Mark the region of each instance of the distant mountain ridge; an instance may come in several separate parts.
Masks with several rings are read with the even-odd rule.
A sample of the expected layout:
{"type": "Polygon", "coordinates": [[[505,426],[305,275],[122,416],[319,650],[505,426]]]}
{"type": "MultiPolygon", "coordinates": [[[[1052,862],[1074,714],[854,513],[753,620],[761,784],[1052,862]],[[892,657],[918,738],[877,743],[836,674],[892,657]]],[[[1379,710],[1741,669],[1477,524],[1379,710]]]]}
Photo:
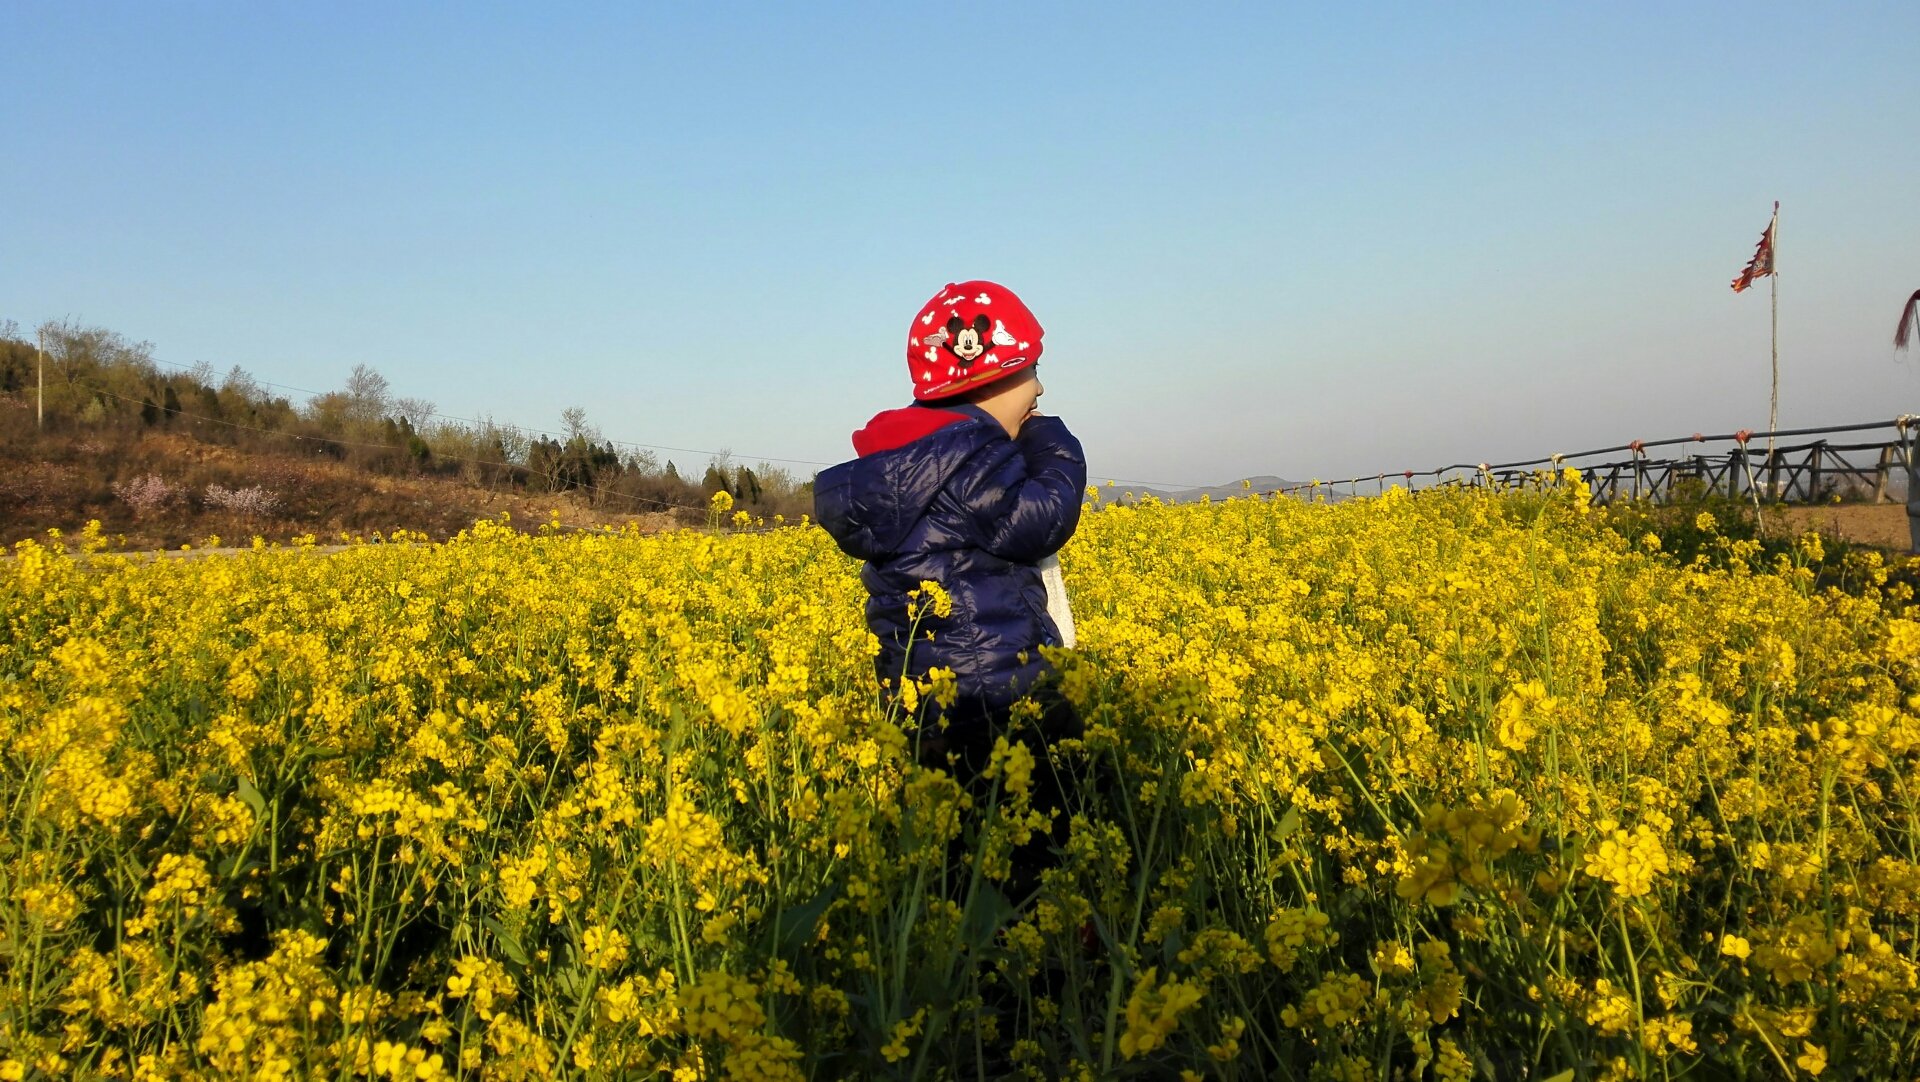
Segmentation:
{"type": "MultiPolygon", "coordinates": [[[[1132,492],[1137,498],[1151,495],[1160,500],[1171,503],[1192,503],[1209,496],[1216,500],[1246,496],[1254,493],[1265,494],[1307,483],[1287,479],[1274,475],[1259,475],[1216,485],[1174,490],[1167,490],[1141,486],[1133,486],[1116,483],[1113,487],[1114,492],[1132,492]]],[[[1328,501],[1336,501],[1346,496],[1327,490],[1328,501]]]]}

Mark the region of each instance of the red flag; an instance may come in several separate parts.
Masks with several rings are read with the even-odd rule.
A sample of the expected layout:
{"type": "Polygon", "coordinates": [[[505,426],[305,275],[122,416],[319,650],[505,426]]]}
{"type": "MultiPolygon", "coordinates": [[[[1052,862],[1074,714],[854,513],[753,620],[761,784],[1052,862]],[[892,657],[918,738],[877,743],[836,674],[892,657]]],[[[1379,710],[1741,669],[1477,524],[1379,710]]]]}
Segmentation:
{"type": "Polygon", "coordinates": [[[1775,269],[1773,244],[1779,206],[1778,200],[1774,205],[1774,217],[1763,232],[1752,259],[1740,275],[1732,281],[1732,290],[1737,293],[1751,286],[1757,278],[1772,275],[1775,269]]]}

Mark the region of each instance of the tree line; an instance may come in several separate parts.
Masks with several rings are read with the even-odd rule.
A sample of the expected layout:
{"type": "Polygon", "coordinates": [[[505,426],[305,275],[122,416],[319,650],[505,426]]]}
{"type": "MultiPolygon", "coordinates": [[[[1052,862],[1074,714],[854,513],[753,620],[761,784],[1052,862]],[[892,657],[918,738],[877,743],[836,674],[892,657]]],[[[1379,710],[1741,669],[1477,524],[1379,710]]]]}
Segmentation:
{"type": "Polygon", "coordinates": [[[204,361],[184,370],[167,370],[155,359],[153,344],[71,321],[49,321],[28,334],[12,321],[0,321],[0,391],[14,406],[0,413],[10,443],[30,435],[40,383],[36,336],[44,348],[44,423],[49,432],[79,436],[167,431],[242,449],[323,455],[377,474],[454,478],[475,485],[537,493],[575,492],[591,506],[610,512],[704,508],[714,493],[725,490],[738,506],[756,516],[796,518],[810,508],[812,481],[769,463],[748,466],[723,453],[710,459],[696,479],[644,447],[622,446],[605,436],[578,406],[563,411],[559,433],[540,432],[485,416],[471,422],[439,416],[428,400],[397,396],[386,378],[366,364],[355,365],[341,389],[311,396],[301,403],[276,393],[237,364],[222,375],[204,361]]]}

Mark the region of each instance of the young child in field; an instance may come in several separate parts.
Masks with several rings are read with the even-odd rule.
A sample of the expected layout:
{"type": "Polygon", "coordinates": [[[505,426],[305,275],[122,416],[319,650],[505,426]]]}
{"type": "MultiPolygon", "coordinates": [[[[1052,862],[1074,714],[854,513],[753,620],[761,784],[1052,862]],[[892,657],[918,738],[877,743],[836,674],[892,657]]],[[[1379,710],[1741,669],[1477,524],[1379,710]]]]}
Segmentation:
{"type": "Polygon", "coordinates": [[[1040,567],[1070,538],[1079,520],[1087,474],[1081,445],[1059,419],[1038,413],[1042,327],[1015,293],[990,281],[949,284],[924,305],[910,324],[906,351],[915,404],[880,413],[852,437],[858,458],[823,471],[816,479],[816,518],[846,553],[866,562],[861,575],[869,593],[865,616],[880,645],[876,673],[889,692],[939,666],[955,673],[959,699],[944,711],[944,727],[923,723],[918,740],[922,765],[947,769],[970,790],[988,765],[996,736],[1019,737],[1035,752],[1035,803],[1058,793],[1042,744],[1080,733],[1072,709],[1041,681],[1049,667],[1039,647],[1063,645],[1062,622],[1049,614],[1049,592],[1040,567]],[[1014,730],[1012,706],[1026,696],[1041,707],[1036,733],[1014,730]],[[940,585],[952,607],[942,612],[914,595],[927,579],[940,585]]]}

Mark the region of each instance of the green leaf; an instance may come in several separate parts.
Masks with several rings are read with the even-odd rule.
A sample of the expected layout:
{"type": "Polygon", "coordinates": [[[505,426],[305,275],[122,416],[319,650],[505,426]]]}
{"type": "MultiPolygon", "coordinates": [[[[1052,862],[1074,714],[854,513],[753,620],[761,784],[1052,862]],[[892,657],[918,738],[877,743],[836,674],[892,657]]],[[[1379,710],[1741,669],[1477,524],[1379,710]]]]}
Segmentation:
{"type": "Polygon", "coordinates": [[[938,1042],[944,1035],[953,1013],[951,1006],[947,1005],[930,1006],[930,1013],[926,1026],[923,1047],[938,1047],[938,1042]]]}
{"type": "Polygon", "coordinates": [[[1277,828],[1277,840],[1284,840],[1298,832],[1301,826],[1301,819],[1297,809],[1289,808],[1280,821],[1277,828]]]}
{"type": "Polygon", "coordinates": [[[989,883],[982,883],[975,896],[971,899],[963,916],[961,932],[963,942],[974,952],[984,951],[1015,914],[1014,908],[1001,891],[989,883]]]}
{"type": "Polygon", "coordinates": [[[297,767],[308,762],[316,762],[329,761],[345,758],[347,753],[344,749],[333,747],[323,747],[315,745],[303,745],[297,752],[293,760],[293,765],[297,767]]]}
{"type": "Polygon", "coordinates": [[[530,966],[529,958],[519,941],[504,925],[492,918],[488,918],[483,921],[485,927],[493,934],[506,958],[522,967],[530,966]]]}
{"type": "Polygon", "coordinates": [[[216,874],[223,879],[233,879],[247,874],[256,869],[263,870],[267,868],[266,862],[258,859],[241,860],[241,854],[235,853],[223,858],[216,867],[216,874]]]}
{"type": "Polygon", "coordinates": [[[776,957],[792,957],[804,953],[821,917],[838,895],[838,884],[830,884],[811,900],[797,907],[780,911],[772,931],[776,957]]]}
{"type": "Polygon", "coordinates": [[[266,816],[266,800],[251,780],[243,776],[238,779],[237,786],[237,795],[252,811],[257,821],[265,822],[266,816]]]}
{"type": "Polygon", "coordinates": [[[1180,928],[1176,927],[1168,931],[1162,939],[1162,964],[1170,968],[1176,963],[1179,953],[1186,948],[1184,933],[1180,928]]]}
{"type": "Polygon", "coordinates": [[[1543,1080],[1543,1082],[1571,1082],[1575,1077],[1575,1073],[1573,1069],[1567,1069],[1555,1075],[1543,1080]]]}

